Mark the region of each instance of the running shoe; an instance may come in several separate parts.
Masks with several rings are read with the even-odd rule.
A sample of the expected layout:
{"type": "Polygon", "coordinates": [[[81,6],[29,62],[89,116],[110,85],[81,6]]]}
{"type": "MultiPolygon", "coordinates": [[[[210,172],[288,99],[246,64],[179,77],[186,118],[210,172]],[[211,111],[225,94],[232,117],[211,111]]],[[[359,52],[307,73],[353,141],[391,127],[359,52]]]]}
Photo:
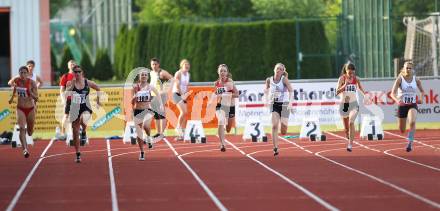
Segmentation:
{"type": "Polygon", "coordinates": [[[80,163],[81,161],[81,153],[79,152],[76,153],[76,157],[75,161],[76,163],[80,163]]]}
{"type": "Polygon", "coordinates": [[[414,142],[409,140],[407,145],[406,150],[407,152],[411,152],[412,150],[412,143],[414,142]]]}
{"type": "Polygon", "coordinates": [[[226,150],[225,146],[223,145],[221,145],[220,150],[221,152],[225,152],[226,150]]]}
{"type": "Polygon", "coordinates": [[[24,149],[23,152],[24,157],[27,158],[30,156],[30,155],[27,149],[24,149]]]}
{"type": "Polygon", "coordinates": [[[348,152],[352,152],[352,145],[350,144],[348,144],[347,149],[348,152]]]}
{"type": "Polygon", "coordinates": [[[140,152],[139,161],[144,161],[145,159],[145,153],[144,152],[140,152]]]}
{"type": "Polygon", "coordinates": [[[274,148],[273,150],[274,152],[274,156],[277,156],[279,153],[278,148],[274,148]]]}

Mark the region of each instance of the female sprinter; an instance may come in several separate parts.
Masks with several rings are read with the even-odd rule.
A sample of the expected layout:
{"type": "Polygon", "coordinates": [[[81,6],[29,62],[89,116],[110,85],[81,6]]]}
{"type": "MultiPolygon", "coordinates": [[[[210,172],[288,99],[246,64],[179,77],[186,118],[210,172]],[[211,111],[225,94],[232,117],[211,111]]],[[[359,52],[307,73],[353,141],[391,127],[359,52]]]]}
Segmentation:
{"type": "Polygon", "coordinates": [[[292,86],[291,86],[287,76],[288,76],[285,67],[282,63],[277,63],[274,68],[274,75],[266,79],[265,86],[265,90],[266,102],[270,101],[270,107],[272,118],[272,138],[274,147],[273,151],[275,156],[279,154],[278,147],[278,134],[279,126],[281,123],[281,134],[286,134],[288,127],[288,122],[290,111],[291,104],[289,99],[292,99],[292,86]],[[271,99],[267,99],[268,96],[271,99]],[[288,94],[288,96],[285,95],[288,94]]]}
{"type": "Polygon", "coordinates": [[[160,62],[158,58],[152,58],[150,61],[150,65],[152,69],[150,73],[150,84],[156,88],[159,91],[160,95],[155,95],[153,92],[153,96],[161,96],[161,102],[163,102],[163,105],[158,102],[160,102],[157,97],[154,98],[152,102],[152,108],[154,112],[154,117],[156,125],[157,130],[157,134],[154,135],[153,138],[161,139],[165,138],[164,133],[167,126],[167,121],[165,116],[166,114],[165,108],[167,104],[168,99],[168,95],[167,84],[171,83],[169,82],[173,77],[168,71],[164,70],[160,67],[160,62]]]}
{"type": "Polygon", "coordinates": [[[89,99],[90,88],[91,88],[97,91],[97,105],[101,107],[100,98],[100,89],[96,83],[84,77],[83,72],[84,70],[79,66],[77,66],[73,69],[74,77],[72,80],[67,82],[66,87],[66,96],[71,97],[71,101],[67,101],[66,106],[68,107],[69,119],[72,123],[72,129],[73,141],[76,153],[76,157],[75,161],[80,164],[81,160],[81,154],[79,149],[80,145],[79,137],[80,125],[84,125],[83,126],[81,134],[81,139],[86,139],[86,128],[84,127],[89,119],[92,113],[91,107],[89,99]]]}
{"type": "MultiPolygon", "coordinates": [[[[160,93],[152,86],[148,82],[148,77],[149,71],[145,70],[139,73],[139,83],[135,84],[132,90],[133,94],[132,100],[134,120],[136,126],[137,140],[140,149],[140,153],[139,160],[145,160],[145,156],[143,146],[143,133],[142,128],[144,129],[147,135],[147,142],[150,148],[152,148],[151,137],[150,139],[151,124],[151,120],[154,114],[154,113],[150,106],[152,97],[151,92],[154,92],[158,97],[160,93]]],[[[163,105],[161,99],[159,98],[160,105],[163,105]]]]}
{"type": "Polygon", "coordinates": [[[355,65],[352,63],[348,63],[343,66],[340,76],[338,80],[337,91],[337,95],[342,93],[339,111],[342,118],[346,136],[349,141],[347,147],[347,151],[352,152],[352,143],[354,138],[355,132],[355,127],[354,123],[357,116],[359,110],[359,106],[357,94],[357,90],[360,90],[364,94],[365,94],[364,90],[360,82],[357,78],[355,74],[355,65]]]}
{"type": "Polygon", "coordinates": [[[215,93],[217,97],[216,114],[218,121],[218,134],[221,144],[220,149],[223,153],[226,151],[225,144],[225,125],[226,127],[226,131],[229,133],[231,129],[235,124],[235,98],[239,97],[238,91],[235,86],[228,68],[225,64],[220,64],[218,67],[218,72],[219,78],[214,84],[216,91],[215,93]]]}
{"type": "Polygon", "coordinates": [[[17,117],[17,121],[19,126],[19,137],[23,151],[24,158],[29,158],[29,151],[27,146],[26,135],[26,131],[29,136],[32,136],[33,132],[34,125],[35,119],[35,104],[38,100],[37,86],[35,81],[27,77],[29,72],[27,66],[23,66],[19,68],[19,77],[16,77],[13,83],[13,92],[8,104],[11,104],[16,93],[18,97],[16,113],[17,117]]]}
{"type": "Polygon", "coordinates": [[[190,70],[190,64],[188,60],[184,59],[180,63],[180,69],[175,73],[174,78],[174,82],[172,90],[173,96],[173,101],[178,107],[180,113],[178,117],[178,121],[176,127],[176,131],[178,135],[176,140],[183,140],[184,130],[186,124],[187,104],[187,99],[190,94],[188,91],[188,87],[190,79],[189,68],[190,70]]]}
{"type": "Polygon", "coordinates": [[[398,121],[399,128],[401,133],[404,133],[406,129],[406,122],[408,118],[410,126],[407,136],[408,143],[406,149],[409,153],[412,149],[412,143],[413,143],[416,126],[417,103],[421,103],[421,99],[423,98],[424,94],[424,90],[422,86],[421,81],[413,75],[412,67],[413,65],[411,61],[406,61],[403,67],[392,88],[391,96],[398,104],[398,108],[397,115],[399,120],[398,121]],[[420,98],[417,99],[417,87],[420,92],[420,98]]]}

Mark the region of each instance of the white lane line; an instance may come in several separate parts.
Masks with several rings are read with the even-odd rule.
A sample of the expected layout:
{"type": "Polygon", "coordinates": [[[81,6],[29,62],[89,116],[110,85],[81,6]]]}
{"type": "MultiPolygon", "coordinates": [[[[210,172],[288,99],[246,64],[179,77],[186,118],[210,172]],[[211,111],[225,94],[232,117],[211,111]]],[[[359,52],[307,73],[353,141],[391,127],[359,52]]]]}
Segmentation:
{"type": "MultiPolygon", "coordinates": [[[[335,150],[336,149],[332,149],[330,150],[325,150],[314,153],[314,155],[319,157],[330,162],[352,171],[367,177],[385,185],[397,190],[401,192],[417,199],[436,208],[440,208],[440,204],[436,202],[426,198],[408,190],[398,186],[394,184],[377,177],[369,174],[365,172],[346,165],[321,155],[320,153],[331,151],[335,150]]],[[[283,140],[294,145],[299,147],[299,145],[295,143],[281,137],[279,137],[283,140]]]]}
{"type": "Polygon", "coordinates": [[[403,148],[393,148],[395,149],[390,149],[383,152],[388,155],[399,159],[404,160],[408,162],[412,162],[411,163],[426,167],[427,168],[429,168],[433,170],[440,171],[440,168],[436,168],[436,167],[425,164],[412,160],[401,157],[393,154],[389,153],[389,151],[397,150],[401,150],[403,148]]]}
{"type": "Polygon", "coordinates": [[[311,198],[329,210],[334,211],[338,211],[339,209],[335,207],[321,198],[304,187],[300,185],[284,175],[277,171],[271,168],[262,162],[251,156],[251,154],[247,154],[232,143],[225,139],[225,141],[235,149],[255,162],[274,174],[278,176],[285,181],[291,185],[298,189],[311,198]]]}
{"type": "MultiPolygon", "coordinates": [[[[248,153],[248,155],[259,154],[257,153],[266,152],[272,151],[271,152],[274,150],[270,149],[265,149],[267,150],[262,150],[251,152],[253,153],[248,153]]],[[[287,148],[282,148],[283,150],[292,149],[298,149],[298,147],[285,147],[287,148]]]]}
{"type": "Polygon", "coordinates": [[[169,141],[165,138],[163,139],[170,148],[181,162],[193,176],[199,184],[201,186],[211,199],[221,211],[226,211],[228,210],[221,202],[216,196],[203,181],[191,167],[182,157],[182,156],[178,154],[178,153],[169,141]]]}
{"type": "MultiPolygon", "coordinates": [[[[366,149],[367,149],[377,152],[381,153],[380,152],[382,151],[375,149],[371,148],[356,141],[354,141],[352,142],[366,149]]],[[[330,132],[326,132],[328,131],[325,132],[335,137],[337,137],[344,140],[347,140],[347,138],[342,136],[340,136],[334,133],[330,132]]]]}
{"type": "MultiPolygon", "coordinates": [[[[438,148],[432,145],[427,144],[423,142],[416,140],[413,141],[415,142],[425,146],[438,150],[438,148]]],[[[401,135],[386,131],[383,131],[386,133],[392,135],[396,137],[404,138],[406,141],[406,137],[401,135]]]]}
{"type": "Polygon", "coordinates": [[[112,206],[112,210],[115,211],[119,211],[117,194],[116,189],[114,174],[112,162],[111,148],[109,139],[106,139],[107,145],[108,164],[109,170],[110,184],[111,190],[112,206]]]}
{"type": "MultiPolygon", "coordinates": [[[[387,152],[388,150],[387,151],[383,151],[383,152],[384,154],[400,159],[411,163],[414,164],[424,167],[430,168],[431,169],[435,170],[439,169],[428,165],[411,160],[395,155],[392,154],[387,152]]],[[[330,132],[325,132],[333,136],[341,138],[346,139],[346,138],[330,132]]],[[[364,148],[375,151],[380,153],[382,151],[378,150],[368,147],[365,146],[364,148]]],[[[365,145],[363,145],[358,143],[358,145],[363,146],[365,145]]]]}
{"type": "Polygon", "coordinates": [[[49,149],[52,145],[54,141],[53,138],[46,147],[40,156],[40,157],[31,170],[18,190],[8,206],[6,210],[7,211],[12,211],[15,207],[17,203],[23,192],[27,186],[35,172],[44,158],[45,155],[49,149]]]}

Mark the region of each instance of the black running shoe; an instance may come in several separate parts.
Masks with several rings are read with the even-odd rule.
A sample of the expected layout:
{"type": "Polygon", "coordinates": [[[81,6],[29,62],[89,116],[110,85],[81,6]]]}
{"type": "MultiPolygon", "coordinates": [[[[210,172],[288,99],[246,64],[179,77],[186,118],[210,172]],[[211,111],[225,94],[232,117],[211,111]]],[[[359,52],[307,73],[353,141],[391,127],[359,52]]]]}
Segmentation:
{"type": "Polygon", "coordinates": [[[81,153],[79,152],[76,153],[76,157],[75,161],[76,163],[80,163],[81,161],[81,153]]]}
{"type": "Polygon", "coordinates": [[[148,148],[151,149],[153,148],[153,144],[150,142],[148,142],[148,148]]]}
{"type": "Polygon", "coordinates": [[[275,148],[273,150],[274,152],[274,156],[277,156],[279,154],[278,149],[279,148],[275,148]]]}
{"type": "Polygon", "coordinates": [[[223,145],[221,145],[220,151],[223,152],[227,151],[226,150],[225,146],[223,145]]]}
{"type": "Polygon", "coordinates": [[[151,137],[156,138],[160,136],[160,134],[158,133],[156,134],[151,137]]]}
{"type": "Polygon", "coordinates": [[[409,141],[407,145],[406,150],[407,152],[411,152],[412,150],[412,141],[409,141]]]}
{"type": "Polygon", "coordinates": [[[24,149],[26,150],[23,150],[23,154],[25,158],[28,158],[30,155],[28,151],[29,150],[24,149]]]}
{"type": "Polygon", "coordinates": [[[145,159],[145,153],[144,152],[140,152],[139,160],[142,161],[146,160],[145,159]]]}

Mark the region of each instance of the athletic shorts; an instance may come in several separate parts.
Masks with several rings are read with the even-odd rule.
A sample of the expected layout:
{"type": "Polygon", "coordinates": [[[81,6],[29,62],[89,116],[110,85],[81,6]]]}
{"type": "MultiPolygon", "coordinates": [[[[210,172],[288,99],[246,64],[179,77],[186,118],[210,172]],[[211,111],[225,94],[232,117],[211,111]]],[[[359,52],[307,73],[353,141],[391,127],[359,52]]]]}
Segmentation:
{"type": "Polygon", "coordinates": [[[70,119],[70,121],[74,121],[84,113],[86,111],[90,113],[88,114],[90,114],[94,113],[92,112],[90,102],[88,101],[85,103],[77,104],[79,103],[72,103],[71,100],[67,100],[66,103],[65,110],[65,114],[68,114],[70,119]]]}
{"type": "Polygon", "coordinates": [[[154,113],[151,109],[147,108],[145,109],[134,109],[133,111],[133,115],[134,119],[137,124],[141,123],[144,119],[146,115],[153,115],[154,113]]]}
{"type": "Polygon", "coordinates": [[[186,105],[187,101],[182,99],[181,94],[177,93],[173,93],[173,96],[172,97],[173,103],[177,104],[181,102],[182,100],[186,105]]]}
{"type": "Polygon", "coordinates": [[[409,110],[413,108],[417,110],[418,108],[417,104],[410,104],[406,105],[399,105],[397,111],[397,117],[400,118],[407,118],[409,111],[409,110]]]}
{"type": "Polygon", "coordinates": [[[278,113],[281,118],[289,118],[289,115],[290,113],[288,109],[288,102],[273,102],[271,105],[271,112],[273,112],[278,113]]]}
{"type": "Polygon", "coordinates": [[[350,113],[350,112],[354,110],[359,111],[359,105],[357,101],[353,101],[355,102],[345,103],[340,103],[339,108],[339,112],[342,117],[348,117],[350,113]]]}
{"type": "Polygon", "coordinates": [[[223,111],[227,114],[228,118],[234,118],[235,116],[235,106],[227,106],[221,105],[219,102],[216,106],[216,111],[222,110],[223,111]]]}
{"type": "Polygon", "coordinates": [[[160,95],[163,103],[163,109],[160,109],[160,103],[157,97],[158,96],[154,96],[151,102],[151,109],[154,113],[154,119],[158,120],[161,119],[165,119],[165,107],[167,100],[167,93],[163,93],[160,95]]]}

